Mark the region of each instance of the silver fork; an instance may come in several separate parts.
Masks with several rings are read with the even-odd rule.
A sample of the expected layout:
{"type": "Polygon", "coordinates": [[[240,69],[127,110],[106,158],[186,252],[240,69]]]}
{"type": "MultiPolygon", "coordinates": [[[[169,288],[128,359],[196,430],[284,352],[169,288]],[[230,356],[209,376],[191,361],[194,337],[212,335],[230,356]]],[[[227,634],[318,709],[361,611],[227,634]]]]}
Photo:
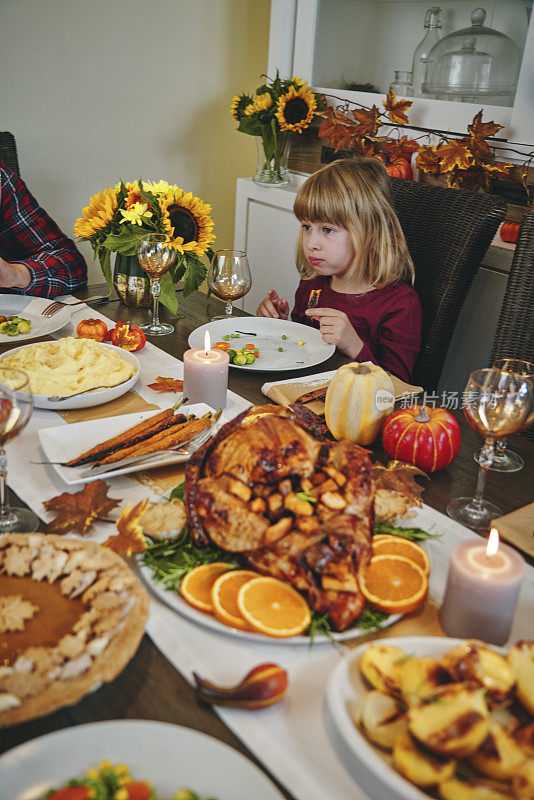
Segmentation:
{"type": "Polygon", "coordinates": [[[68,303],[61,301],[54,301],[47,306],[46,306],[41,315],[44,317],[50,318],[62,308],[75,306],[81,304],[99,300],[108,300],[108,295],[99,295],[97,296],[93,296],[72,303],[68,303]]]}

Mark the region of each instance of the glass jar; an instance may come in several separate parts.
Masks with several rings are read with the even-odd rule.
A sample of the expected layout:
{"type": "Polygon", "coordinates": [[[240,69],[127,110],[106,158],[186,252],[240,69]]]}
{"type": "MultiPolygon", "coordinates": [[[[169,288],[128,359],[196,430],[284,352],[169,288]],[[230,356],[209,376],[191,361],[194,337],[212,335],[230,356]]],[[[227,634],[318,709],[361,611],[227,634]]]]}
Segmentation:
{"type": "Polygon", "coordinates": [[[423,93],[423,85],[426,79],[427,66],[430,53],[433,47],[437,44],[441,37],[441,33],[442,23],[440,15],[441,11],[440,7],[431,7],[426,12],[424,21],[425,35],[414,52],[412,72],[413,97],[430,97],[423,93]]]}
{"type": "Polygon", "coordinates": [[[389,89],[394,91],[397,96],[404,97],[412,97],[412,71],[400,71],[394,70],[394,80],[390,85],[389,89]]]}

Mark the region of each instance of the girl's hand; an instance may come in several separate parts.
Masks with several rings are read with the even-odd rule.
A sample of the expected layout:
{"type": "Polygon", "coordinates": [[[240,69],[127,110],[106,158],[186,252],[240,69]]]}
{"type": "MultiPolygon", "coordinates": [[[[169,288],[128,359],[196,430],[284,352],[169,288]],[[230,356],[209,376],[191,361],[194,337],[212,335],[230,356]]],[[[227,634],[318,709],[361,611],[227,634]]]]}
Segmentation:
{"type": "Polygon", "coordinates": [[[329,308],[312,308],[306,310],[306,314],[309,318],[318,319],[323,340],[329,344],[333,344],[346,355],[353,359],[357,357],[363,347],[364,343],[355,330],[352,325],[346,314],[338,310],[329,308]]]}
{"type": "Polygon", "coordinates": [[[257,316],[262,317],[278,318],[283,319],[288,319],[289,315],[289,305],[286,298],[280,298],[275,290],[268,290],[268,297],[261,302],[257,310],[257,316]]]}

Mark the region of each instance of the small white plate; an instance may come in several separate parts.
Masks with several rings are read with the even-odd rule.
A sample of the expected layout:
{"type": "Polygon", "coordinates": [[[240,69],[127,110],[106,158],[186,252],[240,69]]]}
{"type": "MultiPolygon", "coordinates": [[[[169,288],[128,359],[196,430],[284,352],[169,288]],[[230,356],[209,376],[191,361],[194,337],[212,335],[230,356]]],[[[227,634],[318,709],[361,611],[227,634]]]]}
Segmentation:
{"type": "Polygon", "coordinates": [[[260,356],[254,363],[241,366],[230,364],[231,367],[250,371],[273,372],[304,369],[325,362],[335,351],[335,346],[324,342],[318,329],[298,323],[277,319],[258,317],[232,317],[227,320],[217,320],[203,325],[191,332],[188,341],[191,348],[200,348],[204,346],[204,333],[209,330],[212,346],[218,341],[224,340],[224,336],[234,334],[238,331],[243,331],[238,338],[228,340],[232,349],[238,349],[249,343],[253,343],[259,348],[260,356]],[[303,345],[299,345],[298,341],[303,341],[303,345]],[[254,334],[247,337],[247,333],[254,334]]]}
{"type": "MultiPolygon", "coordinates": [[[[193,622],[216,632],[253,642],[260,642],[266,644],[287,645],[304,644],[309,646],[311,641],[309,636],[301,635],[283,638],[273,638],[263,634],[240,630],[226,625],[218,621],[215,617],[196,609],[187,603],[178,592],[166,589],[163,585],[155,580],[151,569],[146,566],[140,566],[140,572],[145,583],[156,595],[161,600],[182,616],[193,622]]],[[[329,644],[332,640],[339,641],[353,640],[369,634],[368,630],[363,630],[353,627],[341,632],[332,632],[330,636],[319,634],[313,638],[313,644],[329,644]]],[[[385,629],[400,619],[402,615],[391,615],[384,624],[385,629]]]]}
{"type": "MultiPolygon", "coordinates": [[[[46,459],[51,462],[67,462],[93,447],[98,443],[113,437],[162,411],[160,409],[156,411],[148,411],[102,419],[45,428],[38,431],[43,452],[46,459]]],[[[116,468],[91,476],[89,463],[78,467],[65,467],[57,463],[52,463],[53,467],[63,481],[69,485],[83,484],[124,474],[187,461],[190,457],[174,453],[156,455],[151,459],[121,467],[119,463],[116,468]]],[[[204,403],[180,407],[177,413],[201,415],[213,410],[204,403]]],[[[217,428],[215,424],[209,432],[213,433],[217,428]]]]}
{"type": "Polygon", "coordinates": [[[49,318],[41,316],[43,311],[54,300],[33,296],[0,294],[0,315],[7,316],[17,315],[31,322],[31,329],[29,333],[10,336],[0,333],[0,344],[15,343],[26,341],[45,336],[59,330],[69,322],[71,317],[71,311],[66,305],[49,318]]]}
{"type": "MultiPolygon", "coordinates": [[[[347,762],[347,766],[352,775],[356,772],[362,780],[362,787],[369,793],[369,785],[374,787],[373,797],[386,797],[390,800],[428,800],[429,795],[402,777],[393,767],[386,753],[373,746],[360,732],[353,720],[350,711],[358,709],[369,690],[360,674],[359,663],[369,643],[355,649],[341,660],[328,681],[326,697],[328,711],[340,736],[350,752],[350,758],[347,762]]],[[[438,658],[465,640],[445,637],[417,636],[388,638],[383,641],[388,645],[395,646],[414,656],[433,656],[438,658]]],[[[494,647],[496,651],[502,653],[502,648],[494,647]]]]}
{"type": "Polygon", "coordinates": [[[170,800],[179,788],[188,788],[202,796],[226,800],[283,800],[282,796],[265,774],[242,754],[214,738],[190,729],[172,724],[146,720],[116,720],[80,725],[51,733],[26,742],[0,756],[0,793],[3,800],[40,800],[48,789],[62,787],[70,778],[83,776],[89,768],[96,767],[104,760],[109,760],[115,765],[126,763],[134,779],[150,781],[161,800],[170,800]]]}
{"type": "MultiPolygon", "coordinates": [[[[96,343],[101,347],[111,349],[127,361],[134,365],[135,371],[132,377],[126,381],[116,386],[72,397],[59,402],[48,400],[48,395],[33,394],[34,407],[52,410],[70,410],[97,406],[115,399],[129,391],[138,380],[140,368],[138,359],[134,354],[126,350],[118,348],[112,345],[103,343],[96,343]]],[[[16,348],[12,348],[0,357],[0,365],[2,359],[30,345],[26,345],[16,348]]]]}

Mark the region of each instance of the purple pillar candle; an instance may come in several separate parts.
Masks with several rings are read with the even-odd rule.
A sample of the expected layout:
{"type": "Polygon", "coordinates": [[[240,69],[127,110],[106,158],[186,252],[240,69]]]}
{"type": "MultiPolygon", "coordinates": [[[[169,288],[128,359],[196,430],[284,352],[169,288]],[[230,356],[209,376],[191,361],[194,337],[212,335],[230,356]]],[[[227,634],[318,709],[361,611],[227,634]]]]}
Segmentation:
{"type": "Polygon", "coordinates": [[[498,645],[504,644],[508,639],[525,570],[525,562],[521,555],[507,545],[499,543],[498,532],[493,528],[488,541],[478,540],[463,541],[454,547],[451,557],[445,594],[440,613],[441,626],[448,635],[463,638],[475,638],[498,645]]]}
{"type": "Polygon", "coordinates": [[[218,349],[211,349],[209,333],[205,333],[205,345],[203,349],[191,349],[185,352],[183,358],[184,362],[183,393],[189,403],[205,403],[216,410],[226,407],[228,381],[229,357],[227,353],[218,349]]]}

